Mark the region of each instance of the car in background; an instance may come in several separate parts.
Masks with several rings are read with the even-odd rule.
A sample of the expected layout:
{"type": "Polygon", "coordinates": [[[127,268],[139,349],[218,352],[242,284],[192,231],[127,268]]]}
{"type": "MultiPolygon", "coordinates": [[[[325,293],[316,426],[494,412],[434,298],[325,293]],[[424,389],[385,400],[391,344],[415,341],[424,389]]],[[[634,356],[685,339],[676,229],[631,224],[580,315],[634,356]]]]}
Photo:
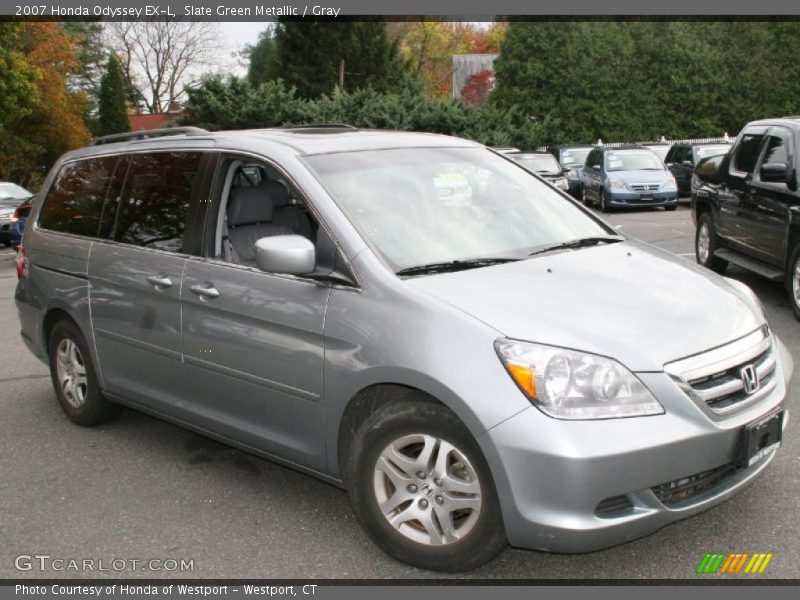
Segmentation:
{"type": "Polygon", "coordinates": [[[692,173],[695,167],[702,159],[727,153],[731,146],[727,143],[676,143],[671,147],[664,160],[668,168],[675,178],[678,186],[679,195],[685,196],[690,194],[692,173]]]}
{"type": "Polygon", "coordinates": [[[664,207],[668,212],[677,209],[678,193],[675,179],[658,156],[645,147],[632,145],[615,148],[595,148],[589,154],[582,172],[583,182],[582,200],[587,206],[598,205],[603,212],[607,212],[614,208],[653,207],[664,207]]]}
{"type": "Polygon", "coordinates": [[[724,273],[730,263],[784,284],[795,316],[800,320],[800,217],[797,213],[800,197],[798,182],[800,135],[800,116],[753,121],[742,130],[728,153],[702,162],[695,170],[693,182],[692,215],[696,227],[695,250],[698,263],[718,273],[724,273]]]}
{"type": "Polygon", "coordinates": [[[10,229],[10,236],[9,245],[16,250],[21,243],[27,217],[30,212],[34,197],[25,201],[16,208],[11,218],[10,229]]]}
{"type": "Polygon", "coordinates": [[[641,146],[650,150],[656,154],[663,162],[673,145],[673,144],[665,142],[657,142],[659,143],[645,144],[641,146]]]}
{"type": "Polygon", "coordinates": [[[505,155],[509,158],[515,161],[528,170],[538,175],[559,189],[567,192],[568,186],[568,181],[566,177],[563,168],[552,154],[545,152],[531,152],[529,153],[512,153],[505,155]]]}
{"type": "Polygon", "coordinates": [[[594,146],[590,145],[555,145],[549,147],[548,151],[555,156],[564,171],[568,181],[568,193],[577,199],[581,199],[583,184],[581,174],[587,156],[594,146]]]}
{"type": "Polygon", "coordinates": [[[11,246],[11,234],[12,216],[22,200],[29,199],[33,194],[19,185],[9,182],[0,182],[0,244],[7,246],[11,246]]]}

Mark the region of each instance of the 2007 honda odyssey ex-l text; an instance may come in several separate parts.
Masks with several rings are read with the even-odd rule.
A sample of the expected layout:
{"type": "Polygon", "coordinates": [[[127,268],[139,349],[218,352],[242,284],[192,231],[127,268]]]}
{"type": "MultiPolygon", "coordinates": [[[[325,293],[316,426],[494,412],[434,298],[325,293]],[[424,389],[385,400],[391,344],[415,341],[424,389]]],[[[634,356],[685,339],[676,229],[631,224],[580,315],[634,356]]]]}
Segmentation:
{"type": "Polygon", "coordinates": [[[103,138],[58,160],[35,201],[18,260],[17,303],[25,344],[50,366],[56,394],[67,416],[80,425],[99,424],[127,405],[347,488],[357,518],[377,545],[401,561],[439,570],[465,570],[487,562],[506,545],[562,552],[586,552],[631,540],[726,500],[763,471],[774,457],[787,421],[786,389],[793,365],[750,289],[658,248],[626,238],[568,197],[519,165],[475,143],[439,135],[315,127],[210,133],[191,128],[103,138]]]}

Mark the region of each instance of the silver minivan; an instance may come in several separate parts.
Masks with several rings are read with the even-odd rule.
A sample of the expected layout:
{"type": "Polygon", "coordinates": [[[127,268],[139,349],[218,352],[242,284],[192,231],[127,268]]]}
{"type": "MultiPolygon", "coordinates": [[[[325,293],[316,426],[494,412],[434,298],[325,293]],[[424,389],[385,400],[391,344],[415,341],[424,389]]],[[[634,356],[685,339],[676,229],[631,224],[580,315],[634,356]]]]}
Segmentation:
{"type": "Polygon", "coordinates": [[[69,418],[82,425],[101,423],[129,406],[347,488],[357,518],[377,545],[401,561],[432,569],[456,571],[477,567],[510,545],[547,551],[587,552],[631,540],[726,500],[762,472],[773,459],[787,421],[786,389],[793,365],[751,289],[655,247],[627,238],[566,195],[507,158],[469,141],[438,135],[318,127],[209,133],[191,128],[101,139],[58,160],[34,204],[19,255],[16,298],[24,341],[50,368],[57,398],[69,418]]]}

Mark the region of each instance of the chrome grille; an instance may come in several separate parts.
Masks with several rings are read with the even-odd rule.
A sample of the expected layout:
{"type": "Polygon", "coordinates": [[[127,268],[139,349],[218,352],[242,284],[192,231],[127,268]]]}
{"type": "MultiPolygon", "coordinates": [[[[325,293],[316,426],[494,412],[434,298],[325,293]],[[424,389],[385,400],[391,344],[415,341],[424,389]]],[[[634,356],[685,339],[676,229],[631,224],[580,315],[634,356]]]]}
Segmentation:
{"type": "Polygon", "coordinates": [[[763,398],[773,391],[777,384],[776,370],[777,361],[771,338],[766,326],[734,342],[698,355],[679,360],[665,365],[665,371],[677,379],[688,394],[698,400],[704,402],[715,414],[724,415],[749,405],[763,398]],[[746,391],[743,370],[751,366],[756,374],[758,384],[755,390],[746,391]]]}
{"type": "Polygon", "coordinates": [[[660,190],[661,184],[656,183],[654,184],[630,184],[629,187],[632,191],[643,192],[651,191],[655,191],[660,190]]]}

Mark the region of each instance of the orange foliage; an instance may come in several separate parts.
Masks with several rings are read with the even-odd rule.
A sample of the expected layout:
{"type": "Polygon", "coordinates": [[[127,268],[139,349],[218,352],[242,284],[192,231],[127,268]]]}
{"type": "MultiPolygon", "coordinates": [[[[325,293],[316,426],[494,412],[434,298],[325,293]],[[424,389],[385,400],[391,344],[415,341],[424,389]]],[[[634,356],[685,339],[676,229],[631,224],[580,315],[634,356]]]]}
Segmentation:
{"type": "Polygon", "coordinates": [[[36,84],[39,101],[37,108],[23,123],[25,137],[31,142],[45,148],[45,159],[48,165],[65,151],[85,145],[91,137],[83,121],[86,99],[83,93],[68,90],[67,77],[78,70],[80,64],[76,39],[66,34],[57,22],[23,22],[17,40],[19,51],[23,54],[25,61],[37,71],[38,77],[36,84]]]}
{"type": "Polygon", "coordinates": [[[433,96],[445,96],[452,94],[452,56],[460,54],[484,54],[499,53],[501,44],[507,29],[507,23],[494,23],[488,24],[453,22],[407,22],[389,23],[389,34],[397,39],[400,51],[412,72],[422,77],[433,96]]]}

